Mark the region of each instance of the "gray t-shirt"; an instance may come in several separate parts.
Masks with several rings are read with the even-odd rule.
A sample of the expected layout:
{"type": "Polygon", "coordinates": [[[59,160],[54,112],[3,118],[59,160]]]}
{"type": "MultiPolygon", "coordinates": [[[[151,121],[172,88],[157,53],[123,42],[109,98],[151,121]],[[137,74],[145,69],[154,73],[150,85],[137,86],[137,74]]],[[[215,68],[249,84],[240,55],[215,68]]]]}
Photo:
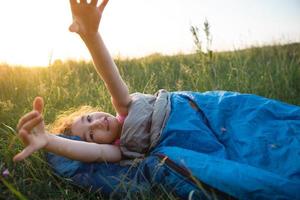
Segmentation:
{"type": "Polygon", "coordinates": [[[160,90],[154,95],[138,93],[131,94],[132,101],[129,107],[129,111],[127,116],[124,122],[121,134],[120,143],[120,148],[123,156],[125,160],[130,160],[135,159],[142,160],[151,148],[155,146],[159,139],[161,133],[168,118],[171,109],[169,93],[165,90],[160,90]]]}

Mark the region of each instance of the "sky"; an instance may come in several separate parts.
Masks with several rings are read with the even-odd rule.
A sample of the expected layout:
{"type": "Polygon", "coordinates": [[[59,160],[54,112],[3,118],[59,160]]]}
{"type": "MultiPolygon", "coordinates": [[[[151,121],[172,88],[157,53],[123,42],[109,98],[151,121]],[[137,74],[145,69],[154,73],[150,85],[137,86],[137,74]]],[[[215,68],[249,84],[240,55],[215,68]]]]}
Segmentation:
{"type": "MultiPolygon", "coordinates": [[[[99,30],[109,50],[113,57],[128,58],[144,56],[155,53],[171,55],[179,53],[191,53],[195,51],[192,35],[190,31],[190,26],[196,26],[200,28],[201,38],[204,43],[203,24],[206,18],[211,25],[212,47],[214,51],[234,50],[252,46],[292,42],[300,42],[300,0],[166,0],[110,0],[103,15],[99,30]]],[[[7,63],[11,65],[40,66],[47,66],[57,59],[73,59],[78,60],[85,59],[89,60],[90,56],[84,44],[77,35],[68,31],[68,27],[71,22],[71,14],[68,0],[0,0],[0,63],[7,63]]]]}

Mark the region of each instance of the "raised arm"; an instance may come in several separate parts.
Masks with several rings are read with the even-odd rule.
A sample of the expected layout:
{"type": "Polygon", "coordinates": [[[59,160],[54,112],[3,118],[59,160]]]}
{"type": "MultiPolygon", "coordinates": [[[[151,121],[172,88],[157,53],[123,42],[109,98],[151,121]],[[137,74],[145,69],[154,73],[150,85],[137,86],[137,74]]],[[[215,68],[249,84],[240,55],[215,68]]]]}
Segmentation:
{"type": "Polygon", "coordinates": [[[98,73],[104,82],[107,88],[110,93],[112,98],[112,102],[117,112],[122,115],[126,115],[128,111],[128,106],[130,103],[131,99],[129,95],[128,88],[125,83],[121,77],[117,67],[115,63],[109,53],[98,31],[99,26],[101,19],[102,14],[105,7],[109,0],[103,0],[101,4],[97,7],[98,0],[93,0],[89,3],[87,3],[87,0],[81,0],[79,4],[76,0],[70,0],[71,9],[73,18],[73,22],[69,29],[72,32],[78,33],[86,45],[93,59],[94,65],[98,73]]]}
{"type": "Polygon", "coordinates": [[[76,141],[68,139],[63,138],[56,135],[50,134],[45,132],[43,120],[41,116],[41,112],[43,107],[42,98],[36,98],[34,102],[34,111],[31,112],[22,117],[19,122],[17,127],[19,134],[19,136],[25,145],[26,146],[23,151],[19,153],[14,157],[13,161],[20,161],[31,155],[33,153],[41,149],[44,149],[50,152],[75,160],[86,162],[117,162],[121,160],[121,152],[119,147],[114,145],[90,143],[82,141],[76,141]]]}

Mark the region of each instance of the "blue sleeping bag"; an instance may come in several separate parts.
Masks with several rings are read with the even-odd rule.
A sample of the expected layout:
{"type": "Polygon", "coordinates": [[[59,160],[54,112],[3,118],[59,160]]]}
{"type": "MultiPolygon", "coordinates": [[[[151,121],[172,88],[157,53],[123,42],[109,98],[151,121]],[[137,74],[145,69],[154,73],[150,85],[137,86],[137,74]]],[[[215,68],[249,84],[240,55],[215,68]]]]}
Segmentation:
{"type": "MultiPolygon", "coordinates": [[[[138,192],[147,192],[156,187],[164,187],[167,191],[172,192],[184,199],[209,199],[213,198],[222,199],[236,198],[241,199],[300,199],[300,107],[274,100],[250,94],[242,94],[234,92],[217,91],[203,93],[189,92],[174,92],[170,94],[171,104],[171,113],[160,137],[158,145],[151,150],[146,158],[136,166],[122,166],[112,163],[84,163],[67,159],[63,157],[48,153],[47,160],[58,175],[69,178],[77,185],[94,190],[100,190],[106,196],[122,198],[134,195],[138,192]]],[[[80,139],[77,137],[70,137],[70,139],[80,139]]]]}

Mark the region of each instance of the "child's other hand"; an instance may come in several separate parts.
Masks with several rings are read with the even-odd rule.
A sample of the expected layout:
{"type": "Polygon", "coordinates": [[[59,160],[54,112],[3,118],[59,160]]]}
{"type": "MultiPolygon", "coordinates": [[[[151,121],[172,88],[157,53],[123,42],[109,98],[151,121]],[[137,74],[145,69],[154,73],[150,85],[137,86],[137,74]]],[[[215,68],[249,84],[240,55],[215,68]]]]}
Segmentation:
{"type": "Polygon", "coordinates": [[[72,12],[73,22],[69,28],[70,31],[78,33],[81,37],[85,38],[98,33],[98,30],[102,14],[105,7],[108,2],[108,0],[102,0],[101,4],[97,7],[98,0],[93,0],[89,3],[85,0],[80,0],[80,3],[77,2],[77,0],[70,0],[71,10],[72,12]]]}
{"type": "Polygon", "coordinates": [[[46,133],[45,132],[45,127],[43,119],[41,113],[42,115],[43,105],[43,99],[39,97],[36,97],[33,103],[33,111],[30,112],[23,116],[19,121],[18,126],[17,124],[18,135],[22,141],[25,145],[26,146],[24,150],[16,155],[13,159],[15,161],[20,161],[31,155],[33,153],[46,146],[48,142],[48,138],[46,133]]]}

